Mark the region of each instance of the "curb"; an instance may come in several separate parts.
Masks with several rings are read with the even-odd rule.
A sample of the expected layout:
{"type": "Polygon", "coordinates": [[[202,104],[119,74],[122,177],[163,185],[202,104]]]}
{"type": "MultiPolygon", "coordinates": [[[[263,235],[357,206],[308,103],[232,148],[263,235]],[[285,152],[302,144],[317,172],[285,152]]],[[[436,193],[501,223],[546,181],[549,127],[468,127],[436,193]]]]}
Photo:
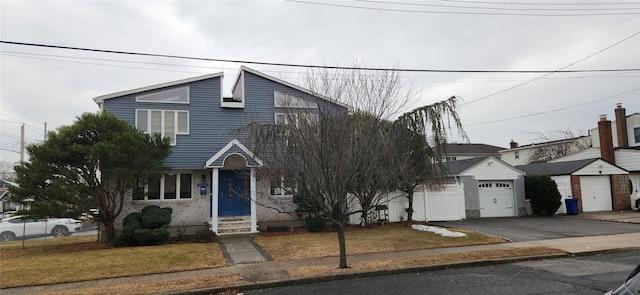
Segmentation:
{"type": "Polygon", "coordinates": [[[431,271],[454,268],[474,267],[505,264],[524,261],[530,261],[559,258],[579,257],[610,253],[640,250],[640,247],[625,248],[604,250],[600,250],[578,253],[565,253],[527,256],[497,259],[479,260],[465,262],[435,265],[411,267],[395,269],[358,272],[346,274],[329,275],[314,277],[295,279],[249,283],[223,287],[209,288],[186,291],[162,293],[166,295],[186,295],[191,294],[208,295],[237,290],[239,291],[281,287],[348,279],[357,278],[402,274],[406,273],[431,271]]]}
{"type": "MultiPolygon", "coordinates": [[[[561,253],[555,254],[527,256],[497,259],[482,260],[454,263],[423,266],[418,266],[403,268],[383,270],[357,272],[346,274],[327,275],[323,276],[294,279],[271,281],[249,283],[223,287],[209,288],[186,291],[162,293],[168,295],[183,295],[194,294],[207,295],[216,294],[228,291],[239,290],[249,290],[290,286],[347,279],[369,277],[392,275],[416,272],[422,272],[446,269],[468,267],[473,267],[504,264],[522,261],[540,260],[544,259],[573,257],[574,255],[570,253],[561,253]]],[[[595,251],[590,253],[598,254],[595,251]]],[[[626,250],[617,250],[621,252],[626,250]]]]}

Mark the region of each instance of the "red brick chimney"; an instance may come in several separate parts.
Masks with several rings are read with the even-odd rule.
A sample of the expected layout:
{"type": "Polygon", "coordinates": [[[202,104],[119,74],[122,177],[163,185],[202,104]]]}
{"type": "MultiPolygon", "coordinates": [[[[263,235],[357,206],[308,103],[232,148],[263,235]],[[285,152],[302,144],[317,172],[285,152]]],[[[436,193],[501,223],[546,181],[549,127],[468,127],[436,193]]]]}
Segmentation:
{"type": "Polygon", "coordinates": [[[626,118],[626,109],[622,107],[621,103],[617,103],[615,111],[616,123],[616,127],[618,143],[618,147],[624,148],[629,147],[626,118]]]}
{"type": "Polygon", "coordinates": [[[606,115],[600,115],[600,120],[598,123],[598,127],[600,146],[601,158],[606,161],[615,164],[615,157],[614,153],[612,136],[611,121],[607,120],[606,115]]]}
{"type": "Polygon", "coordinates": [[[513,149],[518,147],[518,143],[516,142],[512,139],[510,143],[510,148],[513,149]]]}

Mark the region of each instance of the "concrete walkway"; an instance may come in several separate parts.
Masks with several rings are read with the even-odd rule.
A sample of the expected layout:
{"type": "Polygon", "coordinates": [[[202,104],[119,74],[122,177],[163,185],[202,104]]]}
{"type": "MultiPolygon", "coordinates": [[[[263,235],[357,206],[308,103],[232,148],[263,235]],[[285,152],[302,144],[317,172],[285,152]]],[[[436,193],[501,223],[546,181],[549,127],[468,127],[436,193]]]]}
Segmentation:
{"type": "MultiPolygon", "coordinates": [[[[307,279],[291,279],[285,270],[297,267],[308,266],[338,265],[338,257],[331,257],[279,262],[275,262],[254,243],[252,236],[222,237],[219,241],[227,262],[227,267],[162,274],[147,275],[62,284],[4,289],[0,290],[2,295],[23,294],[29,294],[62,291],[76,291],[80,293],[82,289],[91,288],[104,288],[117,285],[150,282],[162,282],[186,279],[208,278],[218,276],[239,275],[245,284],[241,286],[230,286],[236,289],[253,288],[264,286],[273,286],[312,281],[332,280],[348,277],[370,275],[374,273],[362,273],[326,276],[307,279]]],[[[555,239],[487,245],[406,251],[348,256],[349,262],[356,262],[380,260],[406,259],[455,253],[468,253],[476,251],[544,246],[563,250],[570,255],[574,255],[640,248],[640,224],[636,233],[555,239]]],[[[462,263],[412,268],[411,271],[428,269],[469,265],[469,262],[462,263]]],[[[538,259],[554,257],[558,254],[549,256],[524,257],[502,260],[502,262],[526,259],[538,259]]],[[[208,290],[198,290],[197,294],[211,294],[222,289],[216,288],[208,290]]],[[[485,263],[495,263],[500,261],[493,260],[485,263]]],[[[584,214],[581,218],[588,218],[589,214],[584,214]]],[[[396,273],[410,270],[395,270],[396,273]]],[[[194,294],[194,290],[183,294],[194,294]]],[[[473,264],[482,263],[482,261],[474,261],[473,264]]],[[[379,272],[375,273],[388,273],[390,271],[379,272]]],[[[618,217],[622,215],[612,215],[618,217]]]]}

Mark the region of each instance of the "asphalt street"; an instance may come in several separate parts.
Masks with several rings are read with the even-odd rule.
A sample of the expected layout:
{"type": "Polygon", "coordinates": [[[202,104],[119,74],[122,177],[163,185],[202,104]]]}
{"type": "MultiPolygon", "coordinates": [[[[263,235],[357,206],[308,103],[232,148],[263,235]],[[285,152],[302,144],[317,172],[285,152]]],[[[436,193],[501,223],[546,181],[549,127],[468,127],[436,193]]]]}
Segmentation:
{"type": "Polygon", "coordinates": [[[500,218],[491,218],[473,219],[458,221],[434,222],[429,223],[438,226],[470,230],[484,233],[507,239],[514,242],[520,242],[563,238],[608,235],[640,232],[640,225],[633,223],[613,222],[609,221],[591,220],[562,216],[545,217],[530,216],[526,217],[500,218]]]}
{"type": "Polygon", "coordinates": [[[244,294],[256,295],[297,294],[406,294],[472,294],[485,295],[512,294],[535,295],[541,294],[594,295],[603,293],[619,286],[631,270],[640,263],[640,250],[610,253],[572,258],[564,258],[501,264],[482,267],[472,267],[448,269],[434,271],[383,276],[359,278],[267,289],[245,291],[244,294]]]}

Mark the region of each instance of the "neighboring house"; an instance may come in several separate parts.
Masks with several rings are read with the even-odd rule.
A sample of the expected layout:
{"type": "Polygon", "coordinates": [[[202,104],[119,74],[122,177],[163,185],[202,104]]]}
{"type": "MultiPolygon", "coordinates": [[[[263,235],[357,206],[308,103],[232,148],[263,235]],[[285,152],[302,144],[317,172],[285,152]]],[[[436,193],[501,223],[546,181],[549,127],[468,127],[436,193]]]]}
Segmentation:
{"type": "Polygon", "coordinates": [[[552,160],[551,162],[562,162],[578,160],[601,158],[609,163],[628,171],[628,175],[622,174],[618,176],[612,175],[610,183],[614,184],[619,183],[626,182],[628,185],[620,187],[620,191],[627,196],[626,201],[621,200],[622,203],[606,210],[622,210],[632,208],[638,209],[640,193],[640,113],[636,113],[626,116],[626,110],[618,103],[614,111],[616,120],[613,124],[605,115],[601,115],[598,123],[598,127],[591,130],[592,148],[581,151],[567,156],[552,160]]]}
{"type": "Polygon", "coordinates": [[[9,192],[9,187],[18,187],[18,184],[10,181],[4,180],[0,180],[0,214],[2,213],[20,210],[24,207],[19,203],[13,201],[9,192]]]}
{"type": "Polygon", "coordinates": [[[578,199],[578,212],[606,211],[626,209],[628,206],[628,191],[624,191],[627,184],[627,178],[628,172],[621,168],[599,158],[587,159],[570,161],[549,163],[536,163],[525,165],[518,165],[516,168],[525,172],[529,175],[549,175],[556,183],[563,200],[563,204],[560,207],[557,213],[566,213],[566,208],[564,204],[564,199],[571,198],[578,199]]]}
{"type": "MultiPolygon", "coordinates": [[[[506,217],[523,216],[527,214],[527,204],[525,199],[524,180],[525,173],[500,160],[496,156],[478,157],[448,162],[449,168],[449,177],[447,183],[442,186],[441,190],[432,190],[424,188],[419,188],[414,192],[413,215],[413,221],[445,221],[494,217],[506,217]]],[[[405,193],[401,192],[390,193],[384,204],[388,205],[388,221],[393,222],[406,220],[406,208],[408,208],[408,201],[405,193]]],[[[349,222],[358,225],[360,216],[352,215],[349,222]]]]}
{"type": "Polygon", "coordinates": [[[534,162],[536,158],[557,158],[569,154],[574,153],[586,147],[590,146],[591,139],[590,136],[580,136],[578,137],[530,144],[521,146],[515,141],[511,140],[509,149],[504,149],[499,152],[501,160],[514,166],[528,164],[534,162]]]}
{"type": "MultiPolygon", "coordinates": [[[[237,133],[238,129],[252,122],[286,123],[286,112],[310,115],[316,114],[321,110],[336,112],[348,111],[347,107],[318,96],[303,88],[243,66],[240,70],[232,90],[232,97],[223,97],[223,72],[105,95],[94,98],[101,110],[111,113],[147,133],[159,133],[171,139],[172,153],[163,163],[171,169],[159,179],[134,189],[116,223],[116,229],[122,225],[121,221],[129,213],[140,210],[145,206],[154,204],[173,208],[172,227],[192,227],[197,231],[207,226],[217,234],[233,232],[258,232],[258,222],[293,220],[295,216],[278,212],[265,206],[258,206],[255,202],[266,203],[270,194],[277,194],[280,190],[271,186],[270,182],[257,177],[256,170],[264,164],[243,142],[244,136],[237,133]]],[[[275,196],[287,201],[291,196],[275,196]]]]}
{"type": "Polygon", "coordinates": [[[524,183],[524,179],[525,173],[502,161],[496,157],[490,156],[449,162],[449,173],[464,185],[464,193],[466,217],[471,218],[498,217],[523,216],[527,214],[527,207],[525,198],[524,183]]]}
{"type": "Polygon", "coordinates": [[[452,161],[469,159],[479,157],[485,157],[492,156],[499,157],[499,151],[506,149],[504,148],[485,144],[463,143],[450,143],[446,145],[447,161],[452,161]]]}

